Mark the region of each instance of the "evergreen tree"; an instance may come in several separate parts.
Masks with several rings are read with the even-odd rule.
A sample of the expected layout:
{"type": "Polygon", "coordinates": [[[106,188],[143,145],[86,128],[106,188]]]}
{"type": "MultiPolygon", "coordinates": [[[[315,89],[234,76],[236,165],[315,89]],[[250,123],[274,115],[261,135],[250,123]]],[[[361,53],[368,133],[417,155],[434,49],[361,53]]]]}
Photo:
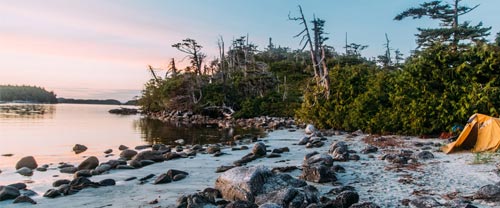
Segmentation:
{"type": "Polygon", "coordinates": [[[459,22],[459,17],[472,11],[480,5],[478,5],[471,7],[459,5],[462,0],[454,0],[452,4],[441,1],[434,1],[422,3],[419,7],[410,8],[397,15],[394,19],[399,21],[410,17],[414,19],[419,19],[423,17],[428,17],[428,18],[440,21],[440,28],[417,28],[420,34],[416,34],[417,38],[417,43],[419,47],[428,47],[438,43],[450,44],[455,49],[457,48],[460,42],[464,40],[475,41],[484,40],[484,37],[490,35],[489,31],[492,27],[483,27],[482,21],[474,26],[469,21],[459,22]]]}

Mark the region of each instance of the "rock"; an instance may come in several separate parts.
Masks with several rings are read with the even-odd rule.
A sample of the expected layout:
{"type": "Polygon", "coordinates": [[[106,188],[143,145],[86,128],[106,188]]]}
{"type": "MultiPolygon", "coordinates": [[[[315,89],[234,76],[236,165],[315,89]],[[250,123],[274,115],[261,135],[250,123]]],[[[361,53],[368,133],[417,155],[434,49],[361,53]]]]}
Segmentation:
{"type": "Polygon", "coordinates": [[[217,179],[215,183],[215,188],[220,191],[224,199],[233,201],[235,200],[254,201],[257,194],[268,193],[285,188],[296,188],[305,186],[308,184],[301,180],[296,179],[286,174],[274,174],[268,169],[262,166],[257,166],[255,167],[237,167],[229,170],[221,174],[217,179]]]}
{"type": "Polygon", "coordinates": [[[429,151],[423,151],[417,154],[417,158],[420,159],[424,160],[433,159],[434,157],[434,155],[429,151]]]}
{"type": "Polygon", "coordinates": [[[65,179],[61,179],[54,181],[52,184],[52,186],[57,188],[58,187],[65,184],[68,184],[72,181],[65,179]]]}
{"type": "Polygon", "coordinates": [[[169,152],[163,155],[165,159],[165,160],[169,160],[181,158],[181,155],[177,153],[173,152],[169,152]]]}
{"type": "Polygon", "coordinates": [[[335,201],[341,205],[341,207],[350,207],[351,205],[359,202],[359,196],[357,192],[351,191],[344,191],[337,195],[335,201]]]}
{"type": "Polygon", "coordinates": [[[490,184],[482,187],[474,194],[474,199],[483,199],[493,201],[500,201],[500,186],[490,184]]]}
{"type": "Polygon", "coordinates": [[[88,178],[84,177],[79,177],[72,180],[69,185],[71,188],[72,189],[80,190],[85,188],[90,187],[96,188],[99,187],[99,184],[91,181],[88,178]]]}
{"type": "MultiPolygon", "coordinates": [[[[309,201],[305,193],[297,188],[287,188],[275,191],[265,194],[261,194],[256,197],[255,202],[257,204],[273,203],[282,205],[283,207],[296,208],[306,207],[309,204],[314,203],[311,201],[309,201]]],[[[316,196],[316,200],[318,200],[317,198],[316,196]]]]}
{"type": "Polygon", "coordinates": [[[298,145],[305,145],[309,142],[310,138],[311,137],[306,137],[308,136],[304,137],[303,138],[299,140],[298,145]]]}
{"type": "Polygon", "coordinates": [[[112,149],[108,149],[104,151],[105,154],[109,154],[113,152],[113,150],[112,149]]]}
{"type": "Polygon", "coordinates": [[[265,156],[267,152],[265,144],[262,142],[257,142],[252,149],[252,152],[255,156],[260,157],[265,156]]]}
{"type": "Polygon", "coordinates": [[[346,143],[342,141],[340,141],[338,142],[332,143],[331,147],[330,145],[329,153],[332,157],[334,161],[348,161],[349,157],[349,153],[348,148],[346,143]]]}
{"type": "Polygon", "coordinates": [[[139,153],[133,157],[133,160],[139,160],[137,161],[146,160],[151,160],[155,162],[161,162],[165,160],[165,159],[161,153],[162,152],[156,151],[146,150],[148,151],[143,151],[139,153]]]}
{"type": "Polygon", "coordinates": [[[86,146],[79,144],[75,144],[74,148],[73,146],[73,151],[77,154],[79,154],[86,151],[88,148],[86,146]]]}
{"type": "Polygon", "coordinates": [[[23,167],[19,169],[15,172],[18,173],[24,176],[32,176],[33,174],[33,173],[32,169],[31,169],[27,167],[23,167]]]}
{"type": "Polygon", "coordinates": [[[185,144],[185,140],[183,139],[180,139],[173,141],[178,144],[183,145],[185,144]]]}
{"type": "Polygon", "coordinates": [[[375,153],[378,151],[378,148],[372,145],[370,145],[366,147],[362,150],[361,151],[362,154],[366,154],[375,153]]]}
{"type": "Polygon", "coordinates": [[[97,157],[93,156],[91,156],[87,158],[76,168],[79,170],[90,170],[94,169],[99,165],[99,161],[97,157]]]}
{"type": "Polygon", "coordinates": [[[183,179],[187,177],[187,175],[180,173],[182,174],[178,174],[176,175],[171,179],[174,181],[178,181],[183,179]]]}
{"type": "Polygon", "coordinates": [[[37,196],[38,194],[34,191],[27,189],[28,190],[24,190],[22,194],[23,195],[32,197],[33,196],[37,196]]]}
{"type": "Polygon", "coordinates": [[[313,182],[318,183],[332,182],[337,180],[336,175],[335,177],[335,172],[333,171],[328,167],[324,165],[320,164],[313,164],[311,165],[307,165],[303,166],[302,173],[299,177],[299,178],[304,179],[304,180],[313,182]]]}
{"type": "Polygon", "coordinates": [[[124,179],[124,181],[131,181],[137,179],[137,177],[131,177],[124,179]]]}
{"type": "Polygon", "coordinates": [[[308,134],[314,134],[316,131],[315,127],[313,126],[315,125],[309,124],[308,124],[305,129],[305,133],[308,134]]]}
{"type": "Polygon", "coordinates": [[[59,190],[54,189],[50,189],[42,196],[44,197],[51,198],[55,198],[61,196],[61,194],[59,190]]]}
{"type": "Polygon", "coordinates": [[[118,169],[127,170],[131,169],[135,169],[136,168],[128,165],[119,165],[115,168],[118,169]]]}
{"type": "Polygon", "coordinates": [[[438,207],[442,205],[435,199],[429,196],[424,196],[410,201],[409,206],[412,208],[425,208],[438,207]]]}
{"type": "Polygon", "coordinates": [[[216,189],[212,188],[205,188],[201,193],[203,196],[209,199],[209,201],[214,202],[215,202],[216,197],[217,198],[222,198],[222,196],[220,192],[216,189]]]}
{"type": "Polygon", "coordinates": [[[141,181],[146,181],[154,177],[156,175],[154,174],[150,174],[144,177],[139,179],[141,181]]]}
{"type": "Polygon", "coordinates": [[[230,203],[225,206],[225,208],[258,208],[258,206],[252,202],[246,201],[237,200],[237,201],[230,202],[230,203]]]}
{"type": "Polygon", "coordinates": [[[1,156],[6,157],[10,157],[14,155],[10,153],[6,154],[2,154],[1,156]]]}
{"type": "Polygon", "coordinates": [[[116,183],[117,182],[113,179],[105,179],[100,181],[97,183],[101,186],[114,186],[116,183]]]}
{"type": "Polygon", "coordinates": [[[102,165],[106,164],[110,166],[113,169],[117,167],[119,165],[125,165],[127,164],[126,161],[122,160],[108,160],[110,161],[100,164],[102,165]]]}
{"type": "Polygon", "coordinates": [[[351,205],[349,208],[379,208],[381,207],[376,204],[371,202],[359,202],[361,203],[356,203],[351,205]]]}
{"type": "Polygon", "coordinates": [[[123,150],[120,154],[120,157],[123,158],[127,159],[125,160],[129,160],[132,159],[136,154],[137,156],[137,151],[128,149],[123,150]]]}
{"type": "Polygon", "coordinates": [[[117,148],[121,151],[128,149],[130,147],[128,147],[124,145],[121,145],[117,148]]]}
{"type": "Polygon", "coordinates": [[[32,199],[28,196],[22,195],[23,196],[18,196],[13,202],[14,204],[19,203],[26,203],[37,204],[37,202],[32,199]]]}
{"type": "Polygon", "coordinates": [[[69,174],[73,174],[79,170],[75,167],[71,166],[69,167],[65,167],[60,169],[60,172],[63,173],[69,174]]]}
{"type": "Polygon", "coordinates": [[[275,203],[266,203],[261,205],[257,208],[282,208],[284,207],[275,203]]]}
{"type": "Polygon", "coordinates": [[[47,171],[47,168],[43,167],[39,167],[35,169],[40,172],[44,172],[47,171]]]}
{"type": "Polygon", "coordinates": [[[279,173],[290,172],[294,170],[296,170],[299,168],[296,166],[287,166],[283,167],[274,167],[272,170],[273,173],[279,173]]]}
{"type": "Polygon", "coordinates": [[[98,166],[97,166],[92,173],[94,175],[99,175],[105,172],[110,170],[111,168],[112,167],[108,164],[102,164],[98,166]]]}
{"type": "Polygon", "coordinates": [[[18,189],[14,187],[8,186],[0,186],[0,201],[8,200],[10,199],[14,199],[19,196],[20,196],[20,193],[18,189]]]}
{"type": "Polygon", "coordinates": [[[360,156],[358,155],[349,155],[349,160],[352,160],[356,161],[360,160],[360,156]]]}
{"type": "Polygon", "coordinates": [[[180,174],[187,175],[185,176],[189,175],[189,173],[182,171],[174,169],[171,169],[167,171],[167,175],[169,175],[172,179],[175,178],[176,175],[180,174]]]}
{"type": "Polygon", "coordinates": [[[281,155],[277,153],[272,153],[268,155],[267,154],[267,158],[276,158],[281,157],[281,155]]]}
{"type": "Polygon", "coordinates": [[[176,207],[179,208],[205,208],[216,207],[214,201],[211,201],[206,197],[198,193],[197,193],[189,195],[185,196],[185,195],[182,196],[177,199],[176,207]]]}
{"type": "Polygon", "coordinates": [[[141,150],[145,149],[150,148],[153,146],[151,145],[139,145],[134,148],[137,150],[141,150]]]}
{"type": "Polygon", "coordinates": [[[140,163],[140,167],[143,167],[154,164],[155,162],[156,161],[148,160],[141,160],[140,163]]]}
{"type": "Polygon", "coordinates": [[[169,183],[173,180],[172,179],[169,175],[164,173],[164,174],[159,175],[156,179],[153,184],[156,184],[154,185],[159,184],[169,183]]]}
{"type": "Polygon", "coordinates": [[[217,167],[216,172],[217,173],[224,172],[237,166],[219,166],[221,167],[217,167]]]}
{"type": "Polygon", "coordinates": [[[80,177],[92,177],[92,174],[90,170],[80,170],[76,172],[75,172],[74,176],[75,178],[80,177]]]}
{"type": "Polygon", "coordinates": [[[303,164],[304,166],[308,165],[319,164],[319,165],[332,166],[334,162],[333,158],[329,155],[324,153],[322,154],[317,154],[317,151],[312,153],[316,153],[316,154],[306,155],[305,160],[304,158],[303,164]]]}
{"type": "Polygon", "coordinates": [[[15,184],[11,184],[7,186],[13,187],[19,190],[22,190],[27,188],[27,185],[24,183],[13,183],[15,184]]]}
{"type": "Polygon", "coordinates": [[[245,150],[249,149],[249,147],[244,145],[240,147],[241,150],[245,150]]]}
{"type": "Polygon", "coordinates": [[[25,167],[31,169],[35,169],[39,166],[38,165],[36,161],[33,156],[26,156],[28,157],[24,157],[17,162],[15,167],[17,171],[23,167],[25,167]]]}
{"type": "Polygon", "coordinates": [[[206,152],[209,154],[213,154],[217,152],[220,152],[221,150],[219,146],[215,145],[211,145],[206,148],[206,152]]]}

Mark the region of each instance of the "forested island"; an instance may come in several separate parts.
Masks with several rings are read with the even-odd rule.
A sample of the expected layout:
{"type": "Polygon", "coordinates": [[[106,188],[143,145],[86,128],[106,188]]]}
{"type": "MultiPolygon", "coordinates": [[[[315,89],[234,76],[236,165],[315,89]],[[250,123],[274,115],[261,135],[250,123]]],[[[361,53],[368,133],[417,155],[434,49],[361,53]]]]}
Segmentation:
{"type": "Polygon", "coordinates": [[[208,108],[220,107],[235,110],[233,117],[244,118],[264,116],[294,117],[300,121],[313,123],[320,128],[331,128],[352,131],[359,129],[371,133],[392,133],[417,135],[434,134],[451,129],[454,124],[463,124],[469,116],[477,112],[498,117],[500,110],[500,33],[497,33],[495,42],[485,39],[491,34],[491,27],[486,27],[481,23],[473,24],[468,21],[459,21],[462,15],[473,11],[475,7],[462,6],[459,1],[452,2],[432,1],[406,10],[394,17],[395,22],[425,17],[439,22],[439,28],[418,28],[417,41],[418,47],[410,54],[405,55],[391,45],[390,34],[386,34],[385,50],[377,57],[364,57],[360,54],[368,45],[346,42],[342,50],[325,44],[329,38],[324,28],[327,21],[316,17],[311,20],[305,18],[302,9],[289,17],[289,24],[297,24],[297,40],[304,48],[297,50],[275,45],[270,37],[268,45],[261,50],[244,35],[229,42],[229,48],[226,52],[226,42],[221,36],[218,41],[219,57],[209,61],[201,46],[196,40],[187,38],[172,46],[189,57],[191,65],[183,69],[176,68],[173,58],[169,67],[161,72],[150,66],[152,78],[146,85],[139,102],[144,112],[151,114],[175,112],[186,112],[201,113],[208,108]]]}
{"type": "Polygon", "coordinates": [[[56,93],[50,92],[41,87],[31,86],[21,85],[23,86],[7,85],[0,85],[0,102],[23,102],[46,103],[57,103],[56,93]]]}
{"type": "Polygon", "coordinates": [[[112,105],[121,105],[122,103],[120,101],[112,99],[98,100],[100,99],[82,99],[64,98],[59,98],[57,99],[58,103],[80,104],[93,104],[112,105]]]}

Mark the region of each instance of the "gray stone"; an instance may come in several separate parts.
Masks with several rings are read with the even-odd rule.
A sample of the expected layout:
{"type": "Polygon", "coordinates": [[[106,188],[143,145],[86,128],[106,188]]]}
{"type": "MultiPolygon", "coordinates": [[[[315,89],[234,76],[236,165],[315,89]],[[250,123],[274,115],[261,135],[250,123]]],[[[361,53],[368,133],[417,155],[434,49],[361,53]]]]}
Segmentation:
{"type": "Polygon", "coordinates": [[[8,200],[10,199],[14,199],[19,196],[20,196],[20,193],[18,189],[14,187],[8,186],[0,186],[0,201],[8,200]]]}
{"type": "Polygon", "coordinates": [[[75,144],[74,148],[73,146],[73,151],[77,154],[79,154],[86,151],[88,148],[86,146],[79,144],[75,144]]]}
{"type": "Polygon", "coordinates": [[[305,133],[308,134],[314,134],[316,131],[316,127],[315,129],[314,125],[310,124],[308,124],[305,129],[305,133]]]}
{"type": "Polygon", "coordinates": [[[52,186],[57,188],[58,187],[65,184],[68,184],[72,181],[65,179],[61,179],[54,181],[52,184],[52,186]]]}
{"type": "Polygon", "coordinates": [[[93,175],[99,175],[105,172],[110,170],[111,168],[112,167],[108,164],[102,164],[98,166],[97,166],[94,171],[95,171],[96,174],[93,175]]]}
{"type": "Polygon", "coordinates": [[[37,202],[32,199],[28,196],[21,195],[23,196],[19,196],[13,201],[14,205],[16,203],[26,203],[37,204],[37,202]]]}
{"type": "Polygon", "coordinates": [[[174,181],[178,181],[183,179],[187,177],[187,175],[181,173],[176,175],[171,179],[174,181]]]}
{"type": "Polygon", "coordinates": [[[173,180],[172,179],[169,175],[164,173],[164,174],[159,175],[156,179],[153,184],[160,184],[169,183],[173,180]]]}
{"type": "Polygon", "coordinates": [[[313,182],[318,183],[332,182],[337,180],[336,175],[335,177],[335,172],[331,170],[331,168],[321,164],[311,164],[313,165],[309,165],[303,166],[302,173],[299,177],[299,178],[304,179],[304,180],[313,182]]]}
{"type": "Polygon", "coordinates": [[[117,148],[121,151],[128,149],[130,147],[128,147],[124,145],[121,145],[117,148]]]}
{"type": "Polygon", "coordinates": [[[105,154],[109,154],[113,152],[113,150],[112,149],[108,149],[104,151],[105,154]]]}
{"type": "Polygon", "coordinates": [[[59,190],[55,189],[50,189],[42,196],[44,197],[51,198],[55,198],[61,196],[61,192],[60,194],[59,190]]]}
{"type": "Polygon", "coordinates": [[[134,156],[138,154],[137,151],[128,149],[125,150],[124,150],[120,153],[120,157],[123,158],[127,159],[128,160],[132,159],[134,156]]]}
{"type": "Polygon", "coordinates": [[[255,156],[260,157],[265,156],[267,152],[265,144],[262,142],[257,142],[252,149],[252,152],[255,156]]]}
{"type": "Polygon", "coordinates": [[[224,199],[233,201],[238,200],[250,201],[253,202],[258,194],[268,193],[285,188],[295,188],[307,185],[304,181],[296,179],[286,174],[274,174],[268,169],[262,166],[258,166],[254,167],[239,167],[233,168],[221,174],[217,179],[215,184],[215,188],[220,191],[224,199]]]}
{"type": "Polygon", "coordinates": [[[63,173],[69,174],[73,174],[79,170],[76,167],[72,166],[69,167],[65,167],[60,169],[60,172],[63,173]]]}
{"type": "Polygon", "coordinates": [[[143,160],[151,160],[155,162],[161,162],[165,160],[165,159],[161,153],[162,152],[157,151],[147,150],[148,151],[143,151],[134,156],[134,157],[131,159],[140,161],[143,160]]]}
{"type": "Polygon", "coordinates": [[[361,203],[356,203],[350,206],[349,208],[379,208],[381,207],[376,204],[371,202],[359,202],[361,203]]]}
{"type": "Polygon", "coordinates": [[[151,145],[139,145],[134,148],[137,150],[141,150],[145,149],[150,148],[153,146],[151,145]]]}
{"type": "Polygon", "coordinates": [[[215,145],[211,145],[206,148],[206,152],[209,154],[213,154],[217,152],[220,152],[221,150],[219,146],[215,145]]]}
{"type": "Polygon", "coordinates": [[[90,170],[94,169],[99,165],[99,161],[97,157],[93,156],[91,156],[87,158],[76,168],[79,170],[90,170]]]}
{"type": "Polygon", "coordinates": [[[22,158],[17,162],[15,167],[16,169],[17,170],[23,168],[21,167],[26,167],[30,169],[35,169],[39,166],[38,165],[34,157],[32,156],[27,156],[22,158]]]}
{"type": "Polygon", "coordinates": [[[74,176],[75,178],[80,177],[92,177],[92,174],[90,170],[80,170],[76,172],[75,172],[74,176]]]}
{"type": "Polygon", "coordinates": [[[500,201],[500,186],[494,185],[495,184],[490,184],[482,187],[475,193],[474,198],[477,199],[483,199],[493,201],[500,201]]]}
{"type": "Polygon", "coordinates": [[[427,208],[438,207],[442,205],[435,199],[429,196],[424,196],[410,201],[409,206],[412,208],[427,208]]]}
{"type": "Polygon", "coordinates": [[[417,154],[417,158],[420,159],[424,160],[433,159],[434,157],[434,155],[429,151],[423,151],[417,154]]]}
{"type": "Polygon", "coordinates": [[[359,202],[359,196],[357,192],[351,191],[344,191],[337,195],[335,200],[339,203],[340,203],[341,207],[349,207],[354,204],[359,202]]]}
{"type": "Polygon", "coordinates": [[[11,184],[7,186],[13,187],[19,190],[22,190],[27,188],[27,185],[24,183],[13,183],[15,184],[11,184]]]}
{"type": "Polygon", "coordinates": [[[305,145],[309,142],[310,138],[311,137],[306,137],[308,136],[301,138],[298,143],[298,145],[305,145]]]}
{"type": "Polygon", "coordinates": [[[375,153],[379,150],[378,149],[376,146],[370,145],[366,147],[362,150],[361,151],[362,154],[366,154],[375,153]]]}
{"type": "Polygon", "coordinates": [[[15,172],[18,173],[24,176],[32,176],[33,174],[33,173],[32,169],[31,169],[27,167],[23,167],[19,169],[15,172]]]}
{"type": "Polygon", "coordinates": [[[97,183],[101,186],[114,186],[116,183],[117,182],[113,179],[105,179],[100,181],[97,183]]]}

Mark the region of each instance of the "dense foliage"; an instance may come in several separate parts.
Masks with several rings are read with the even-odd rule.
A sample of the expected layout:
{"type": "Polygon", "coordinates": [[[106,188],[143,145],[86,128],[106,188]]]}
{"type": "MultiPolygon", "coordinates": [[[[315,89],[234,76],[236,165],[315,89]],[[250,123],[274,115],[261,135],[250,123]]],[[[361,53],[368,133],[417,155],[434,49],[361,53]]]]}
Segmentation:
{"type": "Polygon", "coordinates": [[[56,95],[52,92],[47,91],[43,88],[34,86],[22,86],[4,85],[0,85],[0,101],[5,102],[25,102],[48,103],[57,103],[56,95]]]}
{"type": "MultiPolygon", "coordinates": [[[[235,117],[272,116],[294,116],[300,121],[313,123],[320,128],[333,128],[351,131],[359,129],[372,133],[394,133],[418,135],[435,134],[449,130],[456,124],[462,124],[474,113],[480,113],[496,116],[500,114],[500,32],[493,43],[486,41],[490,28],[483,28],[481,23],[471,27],[469,22],[459,22],[458,17],[475,9],[458,5],[461,0],[456,0],[452,6],[438,1],[421,4],[419,8],[408,9],[396,17],[397,21],[408,17],[419,18],[426,15],[441,22],[441,28],[429,29],[419,29],[417,43],[421,46],[405,59],[398,50],[394,50],[389,46],[390,41],[386,33],[386,50],[376,60],[362,57],[360,52],[368,46],[354,43],[345,44],[345,53],[341,54],[325,44],[313,47],[322,51],[318,56],[308,51],[293,51],[287,48],[275,47],[271,41],[265,50],[260,51],[243,37],[232,42],[228,52],[224,53],[224,44],[219,41],[220,57],[201,70],[196,58],[192,60],[192,66],[187,68],[184,73],[175,73],[171,75],[153,79],[145,85],[145,89],[139,103],[146,112],[169,111],[186,111],[201,112],[206,106],[227,106],[236,110],[235,117]],[[322,63],[321,68],[326,69],[329,78],[321,78],[329,81],[328,87],[323,86],[325,82],[318,82],[318,70],[316,65],[311,63],[322,63]]],[[[325,25],[323,19],[320,26],[325,25]]]]}

